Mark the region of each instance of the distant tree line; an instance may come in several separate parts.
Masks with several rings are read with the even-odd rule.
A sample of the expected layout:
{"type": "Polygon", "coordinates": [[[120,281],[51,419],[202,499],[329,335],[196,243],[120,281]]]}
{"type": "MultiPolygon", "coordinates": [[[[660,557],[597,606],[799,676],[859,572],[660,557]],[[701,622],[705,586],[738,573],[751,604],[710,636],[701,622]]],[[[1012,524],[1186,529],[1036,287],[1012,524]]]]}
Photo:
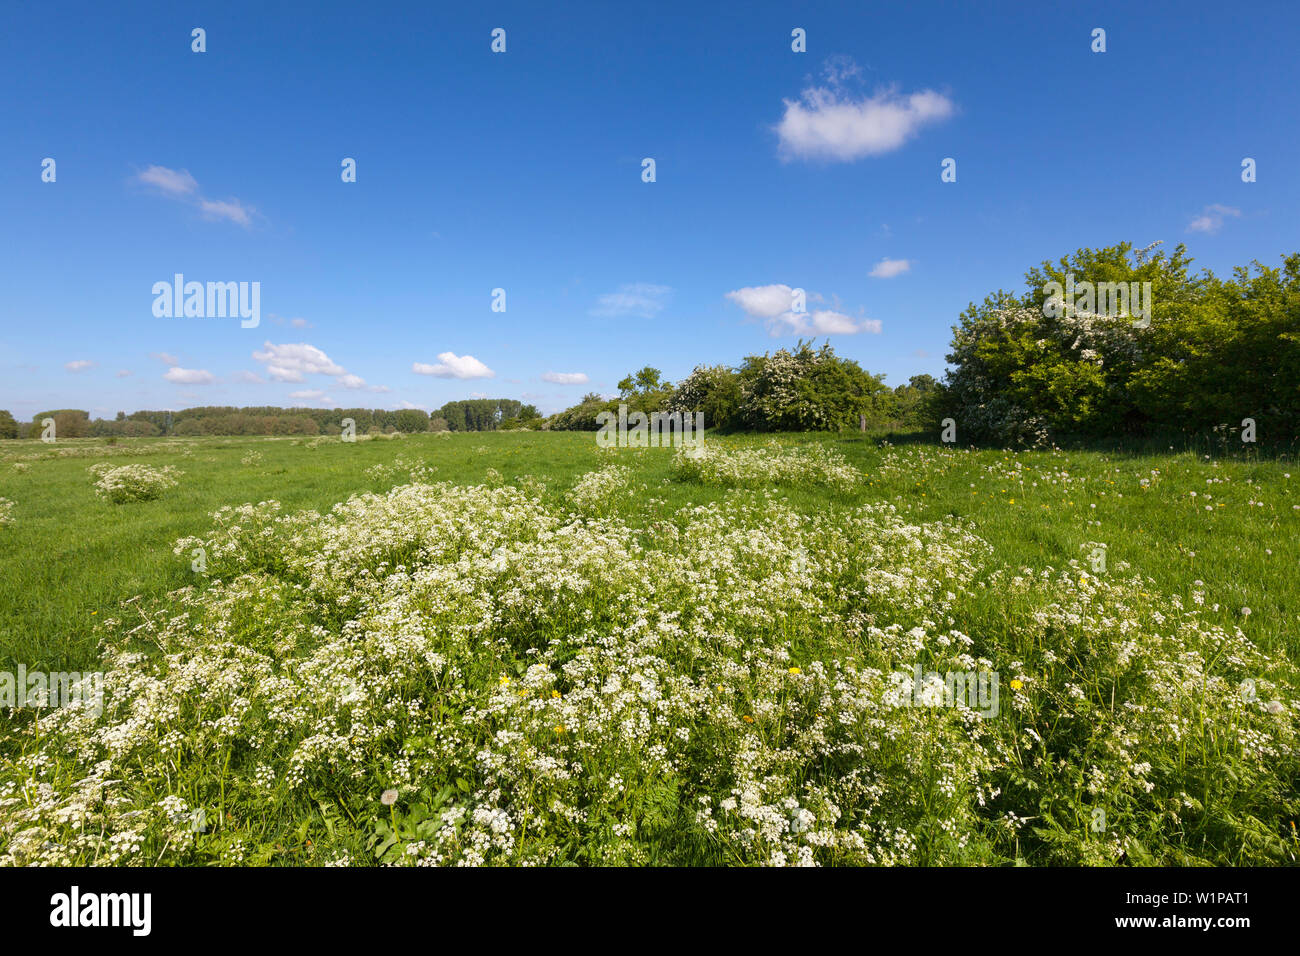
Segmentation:
{"type": "Polygon", "coordinates": [[[353,419],[358,434],[402,432],[407,433],[450,430],[476,431],[530,427],[543,421],[535,407],[510,399],[480,399],[449,403],[432,415],[417,409],[307,408],[204,406],[175,410],[142,410],[128,414],[120,411],[114,419],[93,418],[83,409],[60,409],[37,412],[30,422],[20,422],[8,411],[0,410],[0,439],[41,437],[44,419],[53,419],[57,438],[109,437],[294,435],[311,436],[341,434],[343,419],[353,419]]]}
{"type": "Polygon", "coordinates": [[[883,383],[883,376],[866,373],[857,362],[837,356],[829,343],[817,348],[802,340],[793,348],[745,358],[739,366],[697,366],[688,377],[676,385],[661,379],[661,371],[648,366],[620,381],[618,398],[608,399],[594,393],[549,420],[551,430],[597,430],[596,416],[626,403],[630,412],[703,413],[706,429],[722,431],[816,431],[856,429],[865,421],[870,429],[916,427],[925,417],[924,406],[939,384],[929,375],[914,376],[907,384],[891,390],[883,383]]]}
{"type": "Polygon", "coordinates": [[[527,427],[532,423],[540,423],[541,417],[535,406],[511,399],[472,399],[449,402],[431,415],[434,420],[441,419],[447,429],[453,431],[483,431],[527,427]]]}

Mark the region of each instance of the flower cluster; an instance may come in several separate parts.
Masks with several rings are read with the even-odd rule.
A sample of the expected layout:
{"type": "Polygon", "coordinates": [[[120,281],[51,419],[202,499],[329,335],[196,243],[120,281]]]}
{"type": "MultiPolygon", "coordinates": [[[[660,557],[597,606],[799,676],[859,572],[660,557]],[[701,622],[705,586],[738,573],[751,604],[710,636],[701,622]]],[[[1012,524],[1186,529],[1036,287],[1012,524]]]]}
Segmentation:
{"type": "Polygon", "coordinates": [[[759,487],[769,485],[822,485],[845,491],[858,487],[862,481],[861,474],[836,453],[818,442],[789,447],[774,440],[758,446],[725,449],[717,445],[679,449],[673,460],[674,470],[679,479],[729,487],[759,487]]]}
{"type": "Polygon", "coordinates": [[[100,463],[88,469],[95,478],[94,486],[97,494],[102,498],[113,503],[121,503],[156,499],[166,490],[177,485],[177,477],[182,473],[170,466],[159,468],[142,464],[111,466],[106,463],[100,463]]]}

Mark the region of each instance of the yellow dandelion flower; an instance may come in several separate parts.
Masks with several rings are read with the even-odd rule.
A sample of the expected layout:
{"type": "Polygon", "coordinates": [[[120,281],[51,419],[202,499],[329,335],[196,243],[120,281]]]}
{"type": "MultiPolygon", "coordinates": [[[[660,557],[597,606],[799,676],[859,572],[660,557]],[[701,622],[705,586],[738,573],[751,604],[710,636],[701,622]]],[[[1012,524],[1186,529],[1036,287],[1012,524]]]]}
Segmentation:
{"type": "Polygon", "coordinates": [[[1013,679],[1010,683],[1011,688],[1014,690],[1020,690],[1023,686],[1023,682],[1018,679],[1013,679]]]}
{"type": "Polygon", "coordinates": [[[802,672],[800,667],[793,667],[789,668],[789,673],[795,675],[801,674],[802,672]]]}

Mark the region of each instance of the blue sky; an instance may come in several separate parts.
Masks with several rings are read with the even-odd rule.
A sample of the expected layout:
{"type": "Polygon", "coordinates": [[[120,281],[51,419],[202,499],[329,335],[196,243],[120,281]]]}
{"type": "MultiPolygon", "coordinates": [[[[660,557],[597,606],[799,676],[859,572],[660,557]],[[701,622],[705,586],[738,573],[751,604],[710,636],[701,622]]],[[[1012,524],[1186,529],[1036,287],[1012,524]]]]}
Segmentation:
{"type": "Polygon", "coordinates": [[[1000,287],[1020,289],[1025,269],[1083,246],[1186,242],[1197,266],[1216,271],[1297,250],[1298,13],[1295,4],[815,4],[544,4],[310,4],[297,11],[266,3],[8,5],[0,38],[0,215],[5,241],[0,267],[0,405],[22,419],[50,407],[86,407],[93,415],[203,404],[426,407],[478,395],[521,398],[553,412],[649,363],[677,381],[699,363],[729,363],[815,335],[895,385],[920,372],[941,375],[951,327],[967,304],[1000,287]],[[189,281],[260,282],[260,326],[242,329],[239,319],[155,317],[153,285],[178,273],[189,281]],[[784,313],[785,286],[808,291],[807,314],[784,313]],[[943,158],[957,160],[957,182],[939,181],[943,158]],[[357,182],[341,182],[342,158],[357,160],[357,182]],[[1241,182],[1242,158],[1257,160],[1257,182],[1241,182]],[[206,30],[206,53],[191,52],[193,27],[206,30]],[[506,53],[491,52],[491,30],[506,30],[506,53]],[[792,29],[806,30],[807,53],[792,52],[792,29]],[[1106,29],[1106,53],[1091,52],[1095,27],[1106,29]],[[656,182],[641,181],[644,157],[655,159],[656,182]],[[491,311],[495,288],[506,290],[506,312],[491,311]],[[55,159],[56,181],[41,181],[44,158],[55,159]]]}

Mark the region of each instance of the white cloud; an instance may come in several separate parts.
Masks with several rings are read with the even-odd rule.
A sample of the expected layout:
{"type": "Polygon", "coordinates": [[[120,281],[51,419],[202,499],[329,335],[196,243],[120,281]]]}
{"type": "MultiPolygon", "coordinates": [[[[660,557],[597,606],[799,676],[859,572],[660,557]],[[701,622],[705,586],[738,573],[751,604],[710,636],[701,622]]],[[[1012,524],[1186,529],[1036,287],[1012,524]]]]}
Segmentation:
{"type": "Polygon", "coordinates": [[[150,353],[150,357],[158,360],[169,366],[175,366],[179,364],[179,359],[171,354],[163,352],[158,352],[154,353],[150,353]]]}
{"type": "Polygon", "coordinates": [[[828,335],[833,334],[848,335],[862,333],[879,334],[882,330],[882,323],[878,320],[869,319],[858,322],[845,314],[830,310],[816,310],[809,313],[787,312],[768,320],[766,324],[770,335],[774,337],[790,335],[828,335]]]}
{"type": "Polygon", "coordinates": [[[221,200],[208,199],[199,194],[199,184],[187,170],[175,170],[159,165],[152,165],[136,175],[135,180],[156,189],[167,197],[197,206],[205,218],[212,220],[227,220],[245,227],[251,226],[256,210],[237,199],[221,200]]]}
{"type": "Polygon", "coordinates": [[[869,275],[878,278],[892,278],[909,271],[911,267],[911,260],[899,260],[884,258],[870,271],[869,275]]]}
{"type": "Polygon", "coordinates": [[[200,199],[199,205],[206,218],[214,220],[225,219],[246,227],[251,225],[251,214],[256,211],[250,207],[246,207],[238,200],[221,201],[200,199]]]}
{"type": "Polygon", "coordinates": [[[752,316],[759,318],[773,318],[792,309],[794,289],[784,284],[774,284],[757,287],[747,287],[727,293],[726,298],[730,299],[752,316]]]}
{"type": "Polygon", "coordinates": [[[70,372],[80,372],[93,367],[95,363],[89,360],[76,360],[65,363],[65,369],[70,372]]]}
{"type": "Polygon", "coordinates": [[[312,323],[301,317],[290,319],[290,323],[293,328],[302,329],[308,329],[313,327],[312,323]]]}
{"type": "Polygon", "coordinates": [[[670,287],[646,283],[623,284],[616,292],[601,295],[597,301],[597,305],[590,310],[590,314],[595,316],[610,317],[637,316],[643,318],[652,318],[666,307],[668,298],[673,291],[670,287]]]}
{"type": "Polygon", "coordinates": [[[177,197],[188,195],[197,191],[198,185],[193,176],[186,170],[173,170],[163,166],[152,165],[137,175],[137,181],[154,187],[169,195],[177,197]]]}
{"type": "MultiPolygon", "coordinates": [[[[734,302],[750,315],[764,320],[770,335],[774,337],[786,335],[816,335],[872,333],[879,334],[883,327],[879,320],[867,319],[860,322],[840,312],[827,309],[804,312],[793,312],[793,289],[784,283],[757,287],[747,287],[727,293],[726,297],[734,302]]],[[[807,297],[816,301],[822,297],[810,292],[807,297]]]]}
{"type": "Polygon", "coordinates": [[[124,369],[120,370],[116,373],[116,377],[121,378],[129,377],[133,375],[133,371],[124,369]]]}
{"type": "Polygon", "coordinates": [[[188,369],[177,367],[171,367],[163,375],[164,379],[175,384],[196,385],[207,385],[215,383],[216,379],[209,371],[188,369]]]}
{"type": "Polygon", "coordinates": [[[243,370],[236,374],[236,380],[242,383],[249,384],[264,384],[266,380],[252,371],[243,370]]]}
{"type": "Polygon", "coordinates": [[[1239,209],[1218,204],[1213,204],[1206,207],[1201,215],[1193,219],[1187,228],[1189,232],[1201,232],[1212,234],[1218,231],[1223,225],[1226,218],[1239,218],[1242,214],[1239,209]]]}
{"type": "Polygon", "coordinates": [[[333,361],[320,349],[307,343],[285,344],[274,344],[266,340],[262,350],[252,353],[253,358],[266,365],[268,374],[276,381],[302,383],[306,374],[320,374],[332,376],[344,376],[347,370],[333,361]]]}
{"type": "MultiPolygon", "coordinates": [[[[377,393],[385,393],[391,391],[386,385],[368,385],[362,377],[348,372],[345,368],[334,361],[321,349],[307,343],[295,343],[275,344],[265,340],[262,350],[253,352],[252,357],[265,365],[266,372],[273,381],[297,384],[305,383],[307,375],[322,375],[334,378],[341,387],[353,390],[363,389],[377,393]]],[[[261,383],[262,379],[251,373],[240,373],[240,380],[247,383],[261,383]]]]}
{"type": "Polygon", "coordinates": [[[411,371],[420,374],[443,378],[470,379],[495,377],[496,373],[471,355],[459,356],[450,351],[438,354],[439,364],[413,363],[411,371]]]}
{"type": "Polygon", "coordinates": [[[290,393],[291,398],[302,400],[315,401],[328,405],[333,403],[333,399],[322,390],[318,389],[308,389],[295,391],[290,393]]]}
{"type": "Polygon", "coordinates": [[[589,376],[585,373],[570,373],[546,372],[541,376],[542,380],[553,384],[568,385],[586,384],[589,380],[589,376]]]}
{"type": "Polygon", "coordinates": [[[785,100],[785,114],[776,128],[781,154],[787,158],[851,161],[896,150],[918,134],[922,127],[947,119],[955,113],[955,104],[945,96],[930,89],[902,95],[893,87],[881,90],[871,97],[855,97],[841,89],[839,81],[849,74],[832,70],[827,74],[831,85],[809,87],[802,92],[800,100],[785,100]]]}

